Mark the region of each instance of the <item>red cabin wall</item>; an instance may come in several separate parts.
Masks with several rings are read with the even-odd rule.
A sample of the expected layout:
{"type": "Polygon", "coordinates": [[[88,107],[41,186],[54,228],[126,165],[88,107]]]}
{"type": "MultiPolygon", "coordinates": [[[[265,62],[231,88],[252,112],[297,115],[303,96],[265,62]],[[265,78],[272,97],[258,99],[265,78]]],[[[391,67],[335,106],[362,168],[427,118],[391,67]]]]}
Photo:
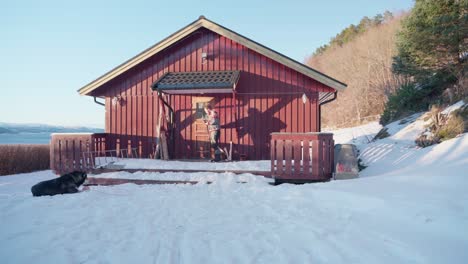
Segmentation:
{"type": "MultiPolygon", "coordinates": [[[[106,117],[105,132],[111,134],[110,147],[117,149],[130,143],[141,150],[144,156],[148,156],[155,142],[157,121],[159,113],[159,102],[155,93],[151,91],[150,85],[166,72],[229,70],[241,70],[240,78],[237,86],[238,126],[237,131],[234,120],[234,101],[231,94],[215,95],[217,102],[215,106],[221,117],[221,144],[226,147],[232,140],[236,154],[246,154],[249,159],[269,159],[269,133],[274,132],[317,132],[319,128],[318,103],[318,91],[335,91],[330,88],[310,78],[220,35],[205,29],[200,29],[180,42],[146,60],[93,92],[92,96],[106,96],[106,117]],[[201,51],[208,53],[208,60],[202,64],[201,51]],[[116,96],[123,98],[119,103],[113,104],[111,99],[116,96]],[[310,99],[305,103],[301,100],[303,92],[310,99]]],[[[191,136],[193,120],[191,113],[193,95],[172,95],[170,101],[178,121],[175,136],[175,158],[190,158],[193,144],[191,136]]]]}

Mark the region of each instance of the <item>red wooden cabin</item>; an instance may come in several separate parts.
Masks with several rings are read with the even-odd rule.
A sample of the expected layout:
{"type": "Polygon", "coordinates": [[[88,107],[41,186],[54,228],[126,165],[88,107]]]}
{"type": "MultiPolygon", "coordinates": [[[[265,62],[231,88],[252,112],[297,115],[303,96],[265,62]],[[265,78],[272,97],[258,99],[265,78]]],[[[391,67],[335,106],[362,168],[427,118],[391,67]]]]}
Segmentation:
{"type": "Polygon", "coordinates": [[[202,108],[204,103],[210,102],[221,116],[221,147],[233,146],[233,159],[237,159],[243,154],[249,159],[270,159],[270,147],[271,133],[276,132],[303,133],[308,132],[320,132],[320,110],[322,105],[335,99],[338,91],[345,89],[346,85],[332,78],[201,16],[199,19],[96,79],[79,90],[79,94],[103,99],[106,111],[105,118],[105,139],[106,149],[125,149],[136,148],[142,157],[148,157],[153,153],[156,141],[160,116],[162,116],[162,126],[168,137],[170,157],[174,159],[197,159],[210,157],[207,128],[202,121],[202,108]]]}

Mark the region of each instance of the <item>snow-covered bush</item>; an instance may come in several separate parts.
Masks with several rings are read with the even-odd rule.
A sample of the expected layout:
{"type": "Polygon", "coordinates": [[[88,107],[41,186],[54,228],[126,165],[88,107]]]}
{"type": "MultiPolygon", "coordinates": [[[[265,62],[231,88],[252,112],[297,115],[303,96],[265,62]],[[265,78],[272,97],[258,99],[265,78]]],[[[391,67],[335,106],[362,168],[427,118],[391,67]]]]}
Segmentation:
{"type": "Polygon", "coordinates": [[[437,105],[432,106],[428,116],[431,121],[430,124],[422,134],[415,141],[418,146],[425,147],[439,143],[445,140],[451,139],[467,131],[468,129],[468,104],[464,104],[462,101],[445,109],[437,105]]]}
{"type": "Polygon", "coordinates": [[[447,140],[455,137],[458,135],[463,133],[465,129],[465,125],[464,121],[462,117],[452,114],[451,113],[450,117],[444,126],[438,131],[437,136],[441,140],[447,140]]]}
{"type": "Polygon", "coordinates": [[[419,136],[415,141],[416,145],[417,145],[420,147],[427,147],[436,144],[440,143],[440,139],[432,133],[428,131],[419,136]]]}

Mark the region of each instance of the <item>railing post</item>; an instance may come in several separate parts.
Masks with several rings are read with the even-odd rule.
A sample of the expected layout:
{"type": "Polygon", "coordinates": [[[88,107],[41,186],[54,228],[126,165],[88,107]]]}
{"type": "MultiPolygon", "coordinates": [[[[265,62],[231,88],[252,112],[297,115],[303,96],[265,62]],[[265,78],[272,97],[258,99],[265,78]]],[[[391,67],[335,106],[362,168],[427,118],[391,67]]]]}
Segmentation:
{"type": "Polygon", "coordinates": [[[319,141],[315,138],[316,139],[312,140],[312,178],[314,179],[318,179],[320,175],[319,174],[319,169],[320,157],[319,159],[320,151],[320,146],[319,141]]]}
{"type": "Polygon", "coordinates": [[[335,140],[331,139],[331,144],[329,152],[330,151],[331,160],[330,165],[330,169],[331,177],[334,177],[334,171],[335,173],[334,168],[335,170],[334,161],[335,163],[334,158],[335,160],[334,153],[334,141],[335,140]]]}
{"type": "Polygon", "coordinates": [[[271,170],[272,174],[276,171],[275,167],[276,153],[275,155],[276,146],[275,142],[276,142],[274,138],[272,137],[271,136],[270,148],[270,152],[271,166],[271,170]]]}
{"type": "Polygon", "coordinates": [[[278,139],[278,140],[276,143],[276,167],[277,169],[276,174],[282,176],[283,176],[284,173],[283,168],[283,141],[282,139],[278,139]]]}
{"type": "Polygon", "coordinates": [[[303,164],[304,178],[310,178],[312,174],[311,173],[311,163],[312,143],[310,139],[309,138],[305,138],[305,139],[303,142],[303,164]]]}
{"type": "Polygon", "coordinates": [[[289,139],[284,141],[285,157],[284,155],[285,165],[285,176],[287,177],[291,177],[293,176],[292,167],[292,143],[293,141],[289,139]]]}
{"type": "Polygon", "coordinates": [[[303,170],[301,170],[302,151],[302,147],[301,145],[302,139],[295,139],[293,142],[293,150],[294,166],[293,164],[294,170],[294,174],[297,178],[298,175],[301,179],[302,178],[303,170]]]}
{"type": "Polygon", "coordinates": [[[61,173],[63,170],[63,166],[64,168],[63,162],[64,158],[63,155],[62,140],[58,139],[57,142],[58,140],[58,165],[59,171],[57,172],[61,173]]]}

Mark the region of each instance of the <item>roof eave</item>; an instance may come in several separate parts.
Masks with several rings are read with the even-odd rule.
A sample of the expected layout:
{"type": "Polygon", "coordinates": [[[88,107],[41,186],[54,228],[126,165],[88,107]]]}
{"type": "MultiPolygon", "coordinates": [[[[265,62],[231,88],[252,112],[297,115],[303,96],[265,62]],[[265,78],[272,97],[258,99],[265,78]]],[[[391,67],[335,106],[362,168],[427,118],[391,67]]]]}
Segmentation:
{"type": "Polygon", "coordinates": [[[145,60],[149,57],[170,46],[174,43],[201,27],[200,25],[203,20],[202,19],[198,19],[187,26],[174,33],[135,56],[117,66],[81,88],[77,91],[81,95],[89,95],[91,91],[92,91],[136,65],[145,60]]]}

